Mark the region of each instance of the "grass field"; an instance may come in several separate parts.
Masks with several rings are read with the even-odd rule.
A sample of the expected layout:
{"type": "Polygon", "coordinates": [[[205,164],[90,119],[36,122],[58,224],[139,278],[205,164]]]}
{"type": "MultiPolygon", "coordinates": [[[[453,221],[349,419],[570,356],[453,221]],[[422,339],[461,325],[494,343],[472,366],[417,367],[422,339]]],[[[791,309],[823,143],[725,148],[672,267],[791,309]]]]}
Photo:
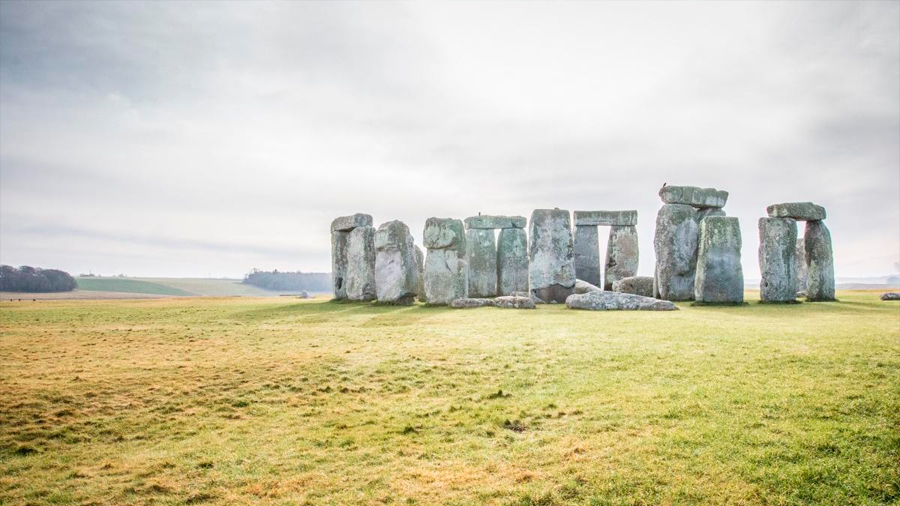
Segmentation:
{"type": "Polygon", "coordinates": [[[129,293],[163,295],[182,296],[197,295],[187,291],[173,287],[153,282],[144,281],[131,278],[108,278],[80,277],[76,279],[78,291],[120,292],[129,293]]]}
{"type": "MultiPolygon", "coordinates": [[[[108,278],[80,277],[76,279],[79,291],[88,292],[94,292],[148,294],[174,296],[216,296],[220,297],[235,296],[268,297],[278,296],[284,294],[296,294],[300,290],[290,291],[268,290],[244,283],[237,279],[215,278],[108,278]]],[[[78,294],[73,294],[73,298],[77,298],[78,294]]],[[[65,297],[64,293],[59,297],[65,297]]]]}
{"type": "Polygon", "coordinates": [[[679,312],[587,312],[546,305],[537,310],[407,308],[278,299],[165,299],[130,301],[0,302],[0,504],[255,504],[664,505],[897,504],[900,499],[900,304],[879,301],[875,292],[841,292],[840,303],[703,308],[682,305],[679,312]]]}

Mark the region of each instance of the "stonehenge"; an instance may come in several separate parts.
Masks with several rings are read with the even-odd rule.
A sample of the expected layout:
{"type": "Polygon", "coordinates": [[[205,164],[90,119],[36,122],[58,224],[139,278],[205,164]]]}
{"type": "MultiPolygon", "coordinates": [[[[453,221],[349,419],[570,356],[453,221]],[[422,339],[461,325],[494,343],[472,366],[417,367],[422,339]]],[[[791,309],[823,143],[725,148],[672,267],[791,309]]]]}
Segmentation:
{"type": "Polygon", "coordinates": [[[469,228],[466,232],[468,272],[468,296],[473,297],[494,297],[497,293],[497,252],[494,229],[469,228]]]}
{"type": "Polygon", "coordinates": [[[466,237],[463,222],[457,219],[432,217],[427,220],[424,231],[424,244],[427,250],[424,268],[424,290],[428,303],[434,305],[447,305],[457,299],[468,297],[468,271],[466,258],[467,252],[466,237]]]}
{"type": "Polygon", "coordinates": [[[538,209],[533,211],[530,222],[529,265],[530,288],[533,295],[540,299],[549,303],[564,303],[567,297],[573,294],[576,278],[574,262],[574,250],[570,214],[568,210],[554,209],[538,209]]]}
{"type": "Polygon", "coordinates": [[[375,256],[373,219],[371,215],[358,213],[353,215],[335,218],[331,224],[332,246],[332,275],[334,300],[372,300],[376,299],[375,280],[375,256]]]}
{"type": "Polygon", "coordinates": [[[499,233],[497,244],[497,294],[501,296],[512,295],[517,292],[529,292],[529,272],[528,239],[523,226],[516,228],[502,228],[499,233]]]}
{"type": "Polygon", "coordinates": [[[742,241],[738,218],[732,217],[713,216],[703,220],[700,224],[694,299],[698,304],[743,304],[744,282],[741,261],[741,251],[742,241]]]}
{"type": "Polygon", "coordinates": [[[614,282],[625,277],[634,276],[637,272],[639,258],[638,241],[636,228],[637,220],[637,211],[575,211],[574,260],[577,278],[597,286],[602,286],[606,290],[611,290],[614,282]],[[610,228],[603,274],[601,283],[598,226],[606,226],[610,228]]]}
{"type": "Polygon", "coordinates": [[[796,220],[792,218],[762,217],[758,222],[760,242],[758,255],[761,274],[760,289],[760,301],[765,302],[795,302],[797,291],[797,267],[796,257],[797,229],[796,220]]]}
{"type": "Polygon", "coordinates": [[[807,274],[807,302],[835,301],[835,286],[832,243],[829,230],[821,220],[806,221],[804,236],[806,254],[807,274]]]}
{"type": "Polygon", "coordinates": [[[598,227],[589,225],[581,226],[576,224],[574,238],[574,257],[575,273],[577,278],[593,285],[601,285],[599,246],[598,227]]]}
{"type": "Polygon", "coordinates": [[[519,216],[500,216],[478,215],[465,219],[468,250],[467,254],[469,282],[468,286],[469,296],[475,298],[507,296],[515,292],[528,292],[528,242],[525,230],[526,218],[519,216]],[[499,237],[495,240],[495,229],[500,229],[499,237]]]}
{"type": "Polygon", "coordinates": [[[418,292],[419,284],[419,279],[416,249],[413,238],[406,224],[399,221],[390,221],[379,226],[375,233],[374,240],[376,256],[375,267],[375,279],[376,297],[379,302],[403,305],[412,304],[418,292]]]}
{"type": "Polygon", "coordinates": [[[610,228],[604,273],[604,290],[612,290],[614,282],[637,274],[639,258],[638,236],[635,226],[631,225],[625,226],[617,225],[610,228]]]}

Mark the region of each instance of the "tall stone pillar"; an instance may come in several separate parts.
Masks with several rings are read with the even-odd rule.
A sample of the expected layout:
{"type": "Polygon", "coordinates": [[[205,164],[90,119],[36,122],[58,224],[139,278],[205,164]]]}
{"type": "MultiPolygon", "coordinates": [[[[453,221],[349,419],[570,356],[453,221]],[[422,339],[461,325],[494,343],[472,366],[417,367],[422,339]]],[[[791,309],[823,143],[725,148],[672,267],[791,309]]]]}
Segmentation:
{"type": "Polygon", "coordinates": [[[812,302],[821,301],[835,301],[835,286],[832,243],[829,230],[821,219],[813,221],[807,221],[804,235],[806,254],[806,260],[808,275],[807,300],[812,302]]]}
{"type": "Polygon", "coordinates": [[[418,270],[416,262],[416,249],[413,238],[407,226],[402,221],[391,221],[381,225],[376,232],[374,240],[376,253],[375,274],[376,295],[379,302],[402,305],[413,304],[418,290],[418,270]]]}
{"type": "Polygon", "coordinates": [[[615,282],[628,277],[632,277],[637,274],[639,259],[639,247],[637,231],[635,226],[614,225],[610,227],[607,249],[603,285],[604,290],[611,291],[615,282]]]}
{"type": "Polygon", "coordinates": [[[529,269],[530,287],[533,295],[547,302],[563,303],[568,296],[573,294],[576,279],[573,259],[574,255],[570,213],[566,210],[562,210],[558,209],[539,209],[532,212],[530,223],[530,235],[529,252],[530,260],[529,269]]]}
{"type": "Polygon", "coordinates": [[[694,299],[694,280],[696,267],[699,232],[696,208],[685,204],[664,204],[657,216],[654,244],[656,259],[654,292],[658,298],[673,301],[685,301],[694,299]]]}
{"type": "Polygon", "coordinates": [[[478,298],[496,297],[497,293],[497,278],[498,274],[497,261],[497,252],[494,229],[487,229],[469,228],[466,233],[468,273],[468,296],[478,298]]]}
{"type": "Polygon", "coordinates": [[[427,249],[424,268],[425,274],[424,290],[428,303],[435,305],[448,305],[454,300],[468,297],[468,272],[466,258],[467,251],[465,230],[462,221],[455,219],[429,218],[426,222],[424,233],[424,244],[427,249]]]}
{"type": "Polygon", "coordinates": [[[760,289],[760,300],[764,302],[795,302],[797,290],[796,259],[797,224],[793,218],[760,218],[758,223],[760,242],[758,257],[761,274],[760,289]]]}
{"type": "MultiPolygon", "coordinates": [[[[349,266],[350,244],[351,233],[358,228],[372,227],[372,215],[358,213],[353,215],[339,217],[332,221],[331,225],[332,241],[332,276],[334,300],[350,299],[347,286],[351,270],[349,266]]],[[[357,281],[362,277],[368,276],[365,272],[370,265],[354,266],[353,273],[355,286],[354,296],[362,297],[357,289],[363,290],[358,285],[357,281]]],[[[374,247],[368,252],[362,250],[362,257],[367,259],[371,257],[371,271],[374,276],[374,247]]],[[[356,254],[360,253],[359,248],[365,249],[368,244],[360,243],[357,237],[356,254]]],[[[371,292],[372,298],[374,298],[374,281],[372,281],[371,292]]],[[[372,300],[363,298],[353,300],[372,300]]]]}
{"type": "Polygon", "coordinates": [[[696,272],[695,299],[698,303],[721,304],[743,304],[744,282],[741,261],[741,253],[742,241],[738,219],[734,217],[707,217],[700,224],[699,243],[696,272]]]}
{"type": "Polygon", "coordinates": [[[417,245],[415,248],[415,252],[418,275],[417,297],[420,302],[427,302],[427,298],[424,289],[424,261],[424,253],[417,245]]]}
{"type": "Polygon", "coordinates": [[[499,233],[497,251],[498,285],[498,296],[508,296],[515,292],[529,292],[529,266],[527,234],[524,228],[502,228],[499,233]]]}
{"type": "Polygon", "coordinates": [[[594,225],[576,225],[574,239],[574,261],[576,277],[593,285],[600,286],[601,282],[601,278],[599,248],[599,238],[598,227],[594,225]]]}
{"type": "Polygon", "coordinates": [[[808,286],[808,271],[806,261],[806,256],[805,239],[802,237],[798,237],[796,241],[795,256],[795,261],[797,281],[797,287],[798,293],[803,292],[804,296],[806,294],[808,286]]]}

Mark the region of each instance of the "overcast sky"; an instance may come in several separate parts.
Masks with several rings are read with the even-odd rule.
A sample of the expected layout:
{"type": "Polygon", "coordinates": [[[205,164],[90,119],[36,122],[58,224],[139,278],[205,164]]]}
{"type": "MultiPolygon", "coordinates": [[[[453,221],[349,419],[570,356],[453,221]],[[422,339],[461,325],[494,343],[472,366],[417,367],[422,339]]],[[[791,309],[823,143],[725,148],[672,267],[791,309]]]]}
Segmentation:
{"type": "Polygon", "coordinates": [[[641,274],[653,275],[652,236],[662,183],[710,186],[730,191],[726,212],[741,220],[745,277],[757,277],[758,220],[769,203],[810,200],[827,207],[838,276],[874,276],[895,273],[900,249],[900,2],[490,2],[461,1],[403,2],[4,2],[0,2],[0,261],[84,272],[146,276],[240,276],[251,269],[330,271],[329,221],[359,211],[374,215],[376,224],[397,218],[409,224],[419,245],[426,217],[465,217],[479,213],[529,215],[534,208],[639,210],[641,274]]]}

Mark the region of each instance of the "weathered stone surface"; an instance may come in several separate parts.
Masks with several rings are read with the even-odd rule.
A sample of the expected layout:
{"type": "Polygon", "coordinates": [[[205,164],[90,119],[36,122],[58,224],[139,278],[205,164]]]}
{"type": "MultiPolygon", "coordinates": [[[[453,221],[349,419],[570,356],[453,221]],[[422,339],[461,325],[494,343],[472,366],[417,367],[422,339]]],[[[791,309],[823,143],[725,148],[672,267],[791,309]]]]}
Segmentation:
{"type": "Polygon", "coordinates": [[[734,217],[709,217],[700,222],[700,230],[695,289],[695,300],[700,303],[729,303],[738,304],[743,303],[744,282],[740,258],[742,242],[738,218],[734,217]]]}
{"type": "Polygon", "coordinates": [[[494,299],[486,298],[461,298],[453,300],[450,304],[450,308],[463,309],[483,307],[489,307],[494,305],[494,299]]]}
{"type": "Polygon", "coordinates": [[[796,220],[801,220],[811,221],[824,220],[826,217],[826,211],[823,207],[810,202],[798,202],[796,203],[784,203],[771,205],[767,207],[767,212],[770,217],[792,218],[796,220]]]}
{"type": "Polygon", "coordinates": [[[577,278],[574,288],[574,294],[582,294],[587,293],[591,291],[603,291],[600,287],[586,281],[577,278]]]}
{"type": "Polygon", "coordinates": [[[575,226],[637,226],[637,210],[613,211],[604,211],[574,211],[575,226]]]}
{"type": "Polygon", "coordinates": [[[429,249],[426,256],[424,269],[425,275],[424,287],[427,303],[435,305],[448,305],[454,300],[468,297],[467,265],[464,253],[461,257],[456,249],[429,249]]]}
{"type": "Polygon", "coordinates": [[[418,267],[416,263],[416,248],[408,228],[403,222],[395,220],[381,224],[375,234],[374,240],[376,252],[375,273],[375,283],[377,299],[380,302],[398,304],[412,304],[418,291],[418,267]]]}
{"type": "Polygon", "coordinates": [[[696,209],[686,204],[666,204],[660,210],[657,217],[654,244],[656,259],[654,293],[661,299],[676,301],[692,300],[694,296],[694,285],[699,229],[696,209]]]}
{"type": "Polygon", "coordinates": [[[571,295],[566,300],[567,307],[574,309],[599,310],[677,310],[676,306],[671,302],[638,295],[605,291],[592,291],[587,293],[571,295]]]}
{"type": "Polygon", "coordinates": [[[425,276],[424,275],[424,252],[416,245],[415,251],[418,276],[417,297],[420,302],[427,302],[427,298],[425,294],[424,285],[425,276]]]}
{"type": "Polygon", "coordinates": [[[545,303],[551,304],[562,303],[559,301],[564,301],[568,296],[574,294],[574,287],[564,287],[558,284],[554,284],[550,286],[538,289],[531,289],[532,297],[536,303],[541,304],[545,303]]]}
{"type": "Polygon", "coordinates": [[[373,220],[372,216],[367,214],[358,213],[350,216],[339,217],[332,221],[331,228],[332,231],[341,231],[348,232],[359,227],[369,227],[373,226],[373,220]]]}
{"type": "Polygon", "coordinates": [[[530,297],[512,296],[501,296],[494,299],[494,306],[499,308],[516,309],[535,309],[536,307],[535,303],[530,297]]]}
{"type": "Polygon", "coordinates": [[[806,292],[808,284],[808,270],[806,262],[805,238],[799,236],[796,241],[795,256],[795,268],[797,283],[797,297],[806,297],[806,292]]]}
{"type": "Polygon", "coordinates": [[[497,295],[497,252],[495,240],[495,234],[493,229],[476,229],[472,228],[466,231],[468,274],[468,293],[471,298],[486,297],[493,297],[497,295]]]}
{"type": "Polygon", "coordinates": [[[601,281],[598,228],[595,226],[575,226],[574,249],[574,262],[576,277],[594,285],[600,285],[601,281]]]}
{"type": "Polygon", "coordinates": [[[664,186],[659,190],[659,195],[665,204],[683,204],[692,206],[698,208],[721,208],[725,206],[729,195],[727,191],[710,188],[702,188],[691,186],[664,186]]]}
{"type": "Polygon", "coordinates": [[[720,208],[706,208],[704,209],[699,209],[697,213],[697,219],[698,223],[704,219],[711,216],[727,216],[724,210],[720,208]]]}
{"type": "Polygon", "coordinates": [[[634,276],[630,277],[626,277],[618,280],[613,283],[613,291],[623,293],[638,295],[648,297],[653,297],[653,286],[654,278],[649,276],[634,276]]]}
{"type": "Polygon", "coordinates": [[[894,292],[889,292],[882,294],[881,299],[881,300],[886,301],[900,301],[900,293],[894,292]]]}
{"type": "Polygon", "coordinates": [[[339,300],[347,299],[346,286],[347,256],[347,250],[349,238],[349,233],[341,231],[334,231],[331,233],[332,255],[332,270],[333,292],[334,299],[339,300]]]}
{"type": "Polygon", "coordinates": [[[540,298],[548,302],[563,302],[573,291],[576,278],[573,258],[574,256],[570,214],[567,210],[553,209],[534,210],[531,216],[529,253],[530,259],[529,274],[531,291],[540,298]]]}
{"type": "Polygon", "coordinates": [[[376,299],[375,272],[375,265],[376,255],[374,243],[375,228],[369,226],[354,228],[348,235],[346,282],[346,291],[348,300],[372,300],[376,299]]]}
{"type": "Polygon", "coordinates": [[[614,282],[623,278],[635,276],[638,270],[639,254],[638,235],[634,226],[612,226],[609,231],[603,283],[604,290],[611,290],[614,282]]]}
{"type": "Polygon", "coordinates": [[[529,292],[529,269],[528,244],[526,230],[519,228],[504,228],[499,232],[497,248],[497,262],[498,288],[497,293],[502,296],[511,295],[515,292],[529,292]]]}
{"type": "Polygon", "coordinates": [[[518,216],[480,215],[471,217],[465,219],[465,225],[467,229],[502,229],[515,228],[524,229],[527,223],[526,217],[518,216]]]}
{"type": "Polygon", "coordinates": [[[829,230],[822,221],[807,221],[804,234],[808,277],[807,288],[807,301],[835,301],[835,286],[832,243],[829,230]]]}
{"type": "Polygon", "coordinates": [[[760,291],[760,300],[764,302],[791,302],[796,300],[797,287],[796,264],[795,256],[796,252],[797,232],[796,220],[789,218],[760,218],[758,223],[760,240],[758,255],[761,274],[760,291]]]}
{"type": "Polygon", "coordinates": [[[428,249],[455,249],[461,251],[464,256],[466,250],[465,237],[465,229],[461,220],[448,218],[436,218],[432,217],[427,219],[424,231],[424,246],[428,249]]]}

